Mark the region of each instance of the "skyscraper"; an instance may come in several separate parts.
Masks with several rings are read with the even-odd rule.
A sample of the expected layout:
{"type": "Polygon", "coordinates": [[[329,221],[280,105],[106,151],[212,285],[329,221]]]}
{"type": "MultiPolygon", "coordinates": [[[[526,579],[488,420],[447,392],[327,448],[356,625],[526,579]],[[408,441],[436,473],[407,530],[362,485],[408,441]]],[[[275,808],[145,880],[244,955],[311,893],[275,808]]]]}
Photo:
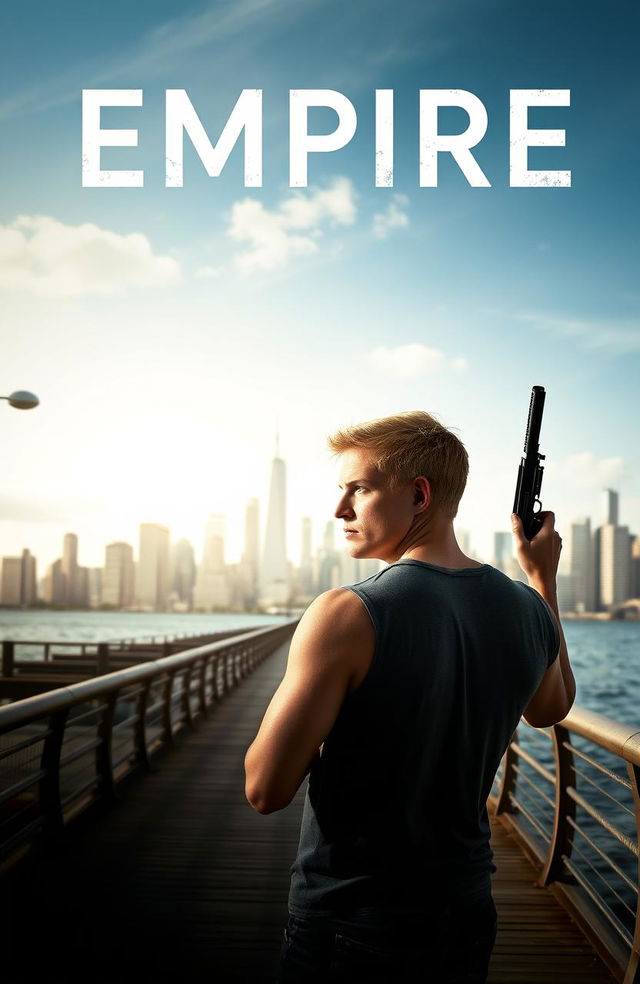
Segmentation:
{"type": "Polygon", "coordinates": [[[619,526],[609,523],[600,528],[600,602],[602,607],[606,608],[624,601],[629,597],[630,577],[630,560],[629,529],[625,526],[619,526]]]}
{"type": "Polygon", "coordinates": [[[290,593],[289,576],[286,548],[286,468],[284,460],[279,457],[276,448],[276,455],[273,459],[271,477],[261,578],[260,600],[263,605],[282,605],[288,602],[290,593]]]}
{"type": "Polygon", "coordinates": [[[132,606],[134,593],[134,573],[133,548],[129,544],[122,542],[116,542],[105,546],[105,562],[101,596],[102,604],[120,608],[132,606]]]}
{"type": "Polygon", "coordinates": [[[604,496],[605,523],[596,531],[594,542],[594,555],[596,608],[605,609],[624,601],[629,597],[630,585],[631,562],[628,527],[618,525],[619,511],[619,494],[611,489],[605,489],[604,496]]]}
{"type": "Polygon", "coordinates": [[[196,576],[196,569],[193,546],[188,539],[182,538],[174,544],[171,552],[172,556],[172,590],[178,601],[189,609],[193,606],[193,595],[196,576]]]}
{"type": "Polygon", "coordinates": [[[223,516],[219,514],[212,514],[207,521],[202,561],[198,568],[194,591],[194,607],[207,611],[228,608],[230,603],[230,587],[225,562],[224,529],[225,521],[223,516]]]}
{"type": "Polygon", "coordinates": [[[303,597],[308,597],[312,595],[313,591],[313,574],[312,551],[312,526],[310,517],[303,517],[301,522],[302,526],[301,533],[300,587],[303,597]]]}
{"type": "Polygon", "coordinates": [[[578,611],[590,611],[594,610],[593,555],[593,550],[590,518],[571,522],[570,531],[569,560],[569,572],[571,579],[571,609],[578,611]]]}
{"type": "Polygon", "coordinates": [[[603,490],[604,520],[605,524],[618,525],[619,511],[619,493],[610,489],[603,490]]]}
{"type": "Polygon", "coordinates": [[[17,607],[21,605],[21,590],[22,562],[20,557],[4,557],[2,561],[2,574],[0,590],[0,600],[3,605],[13,606],[17,607]]]}
{"type": "Polygon", "coordinates": [[[151,523],[142,523],[140,527],[139,555],[136,580],[136,602],[143,610],[162,611],[166,609],[169,591],[169,529],[163,525],[151,523]]]}
{"type": "Polygon", "coordinates": [[[259,557],[259,504],[257,498],[252,498],[247,504],[245,514],[244,547],[240,565],[240,584],[244,605],[248,607],[254,607],[258,599],[259,557]]]}
{"type": "Polygon", "coordinates": [[[79,597],[79,578],[77,557],[78,553],[78,538],[76,534],[72,533],[66,533],[63,539],[63,552],[61,560],[61,569],[65,585],[65,595],[64,602],[67,606],[74,607],[81,603],[79,597]]]}

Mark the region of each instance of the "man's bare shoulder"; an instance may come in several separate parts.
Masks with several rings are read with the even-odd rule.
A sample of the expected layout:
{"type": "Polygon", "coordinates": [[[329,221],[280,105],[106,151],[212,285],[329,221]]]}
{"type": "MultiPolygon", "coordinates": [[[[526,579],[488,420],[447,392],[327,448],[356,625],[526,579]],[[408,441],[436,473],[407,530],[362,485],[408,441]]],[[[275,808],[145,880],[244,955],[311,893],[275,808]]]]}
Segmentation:
{"type": "Polygon", "coordinates": [[[347,640],[352,644],[355,640],[367,643],[372,639],[373,629],[370,618],[362,601],[355,593],[346,588],[336,588],[327,591],[317,597],[307,609],[302,617],[299,628],[305,633],[321,633],[326,641],[347,640]]]}
{"type": "Polygon", "coordinates": [[[304,614],[301,621],[320,625],[327,631],[334,632],[342,632],[348,629],[356,631],[360,628],[367,628],[371,623],[366,609],[358,596],[347,588],[332,588],[328,591],[325,591],[311,602],[304,614]]]}

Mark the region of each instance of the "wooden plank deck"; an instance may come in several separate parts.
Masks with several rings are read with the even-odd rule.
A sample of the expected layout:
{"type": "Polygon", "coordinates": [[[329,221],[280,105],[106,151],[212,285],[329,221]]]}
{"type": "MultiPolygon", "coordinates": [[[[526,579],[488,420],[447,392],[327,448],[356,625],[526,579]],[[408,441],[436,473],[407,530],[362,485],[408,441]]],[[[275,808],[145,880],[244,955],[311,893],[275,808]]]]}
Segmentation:
{"type": "MultiPolygon", "coordinates": [[[[191,732],[181,735],[154,772],[135,780],[112,810],[80,832],[59,855],[15,870],[11,879],[0,885],[3,899],[0,977],[5,984],[39,978],[51,982],[105,984],[172,981],[181,984],[196,980],[270,982],[286,918],[289,866],[295,854],[304,786],[289,809],[269,816],[258,816],[246,803],[243,791],[243,758],[270,697],[282,675],[287,653],[285,646],[264,663],[191,732]]],[[[493,888],[501,922],[489,978],[490,984],[612,984],[612,978],[551,894],[534,886],[534,871],[499,823],[494,826],[494,848],[498,869],[493,888]]]]}

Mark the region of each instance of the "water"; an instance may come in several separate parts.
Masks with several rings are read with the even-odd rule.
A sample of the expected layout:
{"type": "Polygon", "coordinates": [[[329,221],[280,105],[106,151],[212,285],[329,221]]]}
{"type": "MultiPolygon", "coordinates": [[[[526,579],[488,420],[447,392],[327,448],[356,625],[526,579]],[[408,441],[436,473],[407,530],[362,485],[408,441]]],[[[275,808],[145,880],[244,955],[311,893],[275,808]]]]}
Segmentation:
{"type": "Polygon", "coordinates": [[[563,625],[572,666],[577,685],[576,705],[604,714],[618,721],[640,728],[640,621],[570,621],[563,625]]]}
{"type": "MultiPolygon", "coordinates": [[[[253,628],[282,621],[282,616],[239,613],[196,614],[115,612],[15,611],[0,611],[0,639],[69,642],[94,642],[171,635],[198,634],[239,628],[249,630],[253,628]]],[[[577,685],[576,704],[607,715],[619,721],[640,727],[640,622],[622,621],[568,621],[564,627],[577,685]]]]}
{"type": "Polygon", "coordinates": [[[284,619],[280,616],[241,613],[183,614],[172,613],[37,611],[6,611],[0,611],[0,639],[60,642],[100,642],[191,634],[202,634],[230,630],[236,628],[247,631],[269,624],[277,624],[284,619]]]}

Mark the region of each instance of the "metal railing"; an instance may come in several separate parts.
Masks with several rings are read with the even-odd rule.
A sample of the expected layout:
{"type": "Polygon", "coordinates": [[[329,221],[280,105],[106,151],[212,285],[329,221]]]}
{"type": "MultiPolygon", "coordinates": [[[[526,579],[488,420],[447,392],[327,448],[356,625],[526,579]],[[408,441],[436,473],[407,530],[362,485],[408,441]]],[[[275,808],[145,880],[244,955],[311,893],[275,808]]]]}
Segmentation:
{"type": "Polygon", "coordinates": [[[55,660],[63,661],[82,660],[104,661],[108,662],[110,657],[121,658],[147,652],[151,654],[161,648],[163,655],[242,634],[246,629],[237,628],[204,634],[184,633],[180,635],[149,636],[103,642],[87,641],[79,641],[3,640],[1,644],[2,658],[2,676],[7,677],[13,676],[15,671],[50,667],[55,660]]]}
{"type": "Polygon", "coordinates": [[[550,888],[572,915],[618,981],[628,984],[640,983],[640,912],[639,897],[640,791],[640,731],[584,708],[574,708],[563,722],[548,729],[534,729],[524,723],[516,732],[504,756],[489,803],[539,870],[538,885],[550,888]]]}
{"type": "Polygon", "coordinates": [[[0,707],[0,866],[14,861],[36,842],[47,843],[59,837],[66,825],[89,807],[112,800],[118,783],[137,768],[149,766],[150,758],[158,749],[171,743],[179,729],[192,724],[291,636],[296,624],[295,620],[273,627],[264,628],[97,677],[0,707]]]}

